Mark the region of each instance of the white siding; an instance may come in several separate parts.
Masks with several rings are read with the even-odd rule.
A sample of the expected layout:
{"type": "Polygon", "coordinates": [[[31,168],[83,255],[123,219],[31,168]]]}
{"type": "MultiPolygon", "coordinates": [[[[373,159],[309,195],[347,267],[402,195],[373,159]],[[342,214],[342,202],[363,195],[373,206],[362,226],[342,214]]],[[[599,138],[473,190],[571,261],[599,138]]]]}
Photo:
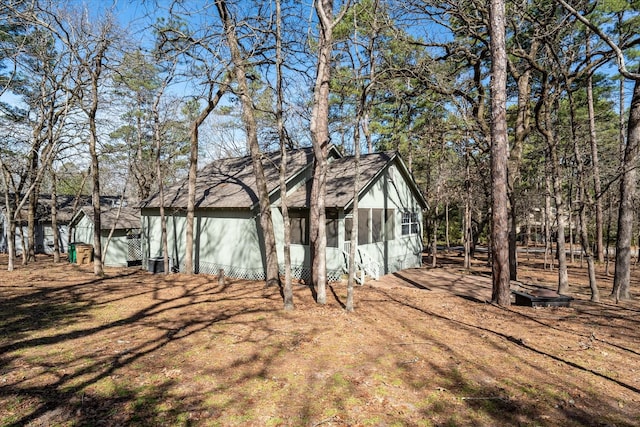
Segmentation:
{"type": "Polygon", "coordinates": [[[395,169],[392,174],[388,174],[388,169],[381,173],[378,180],[371,185],[359,200],[359,209],[394,209],[394,226],[393,239],[377,243],[372,243],[359,246],[361,250],[373,257],[381,266],[383,273],[390,273],[401,269],[421,266],[422,260],[422,207],[414,195],[405,179],[395,165],[390,165],[395,169]],[[401,227],[403,211],[416,212],[420,226],[419,233],[403,236],[401,227]]]}
{"type": "MultiPolygon", "coordinates": [[[[264,264],[260,248],[261,244],[258,236],[257,219],[251,215],[250,210],[226,211],[200,211],[196,215],[194,229],[194,264],[200,273],[215,274],[221,267],[230,276],[235,271],[247,272],[250,278],[257,275],[264,275],[264,264]]],[[[186,231],[186,216],[182,213],[167,215],[167,233],[169,252],[169,257],[173,260],[172,264],[184,269],[184,263],[186,231]]],[[[143,218],[143,241],[147,242],[147,247],[144,251],[148,258],[163,256],[162,251],[160,220],[158,209],[145,209],[142,214],[143,218]]]]}
{"type": "MultiPolygon", "coordinates": [[[[115,230],[106,249],[106,255],[104,255],[104,265],[110,267],[126,267],[128,264],[128,243],[126,230],[115,230]]],[[[78,243],[94,244],[93,235],[94,237],[94,224],[84,215],[74,228],[71,242],[78,243]]],[[[106,246],[109,230],[102,230],[101,237],[101,245],[104,252],[106,246]]]]}

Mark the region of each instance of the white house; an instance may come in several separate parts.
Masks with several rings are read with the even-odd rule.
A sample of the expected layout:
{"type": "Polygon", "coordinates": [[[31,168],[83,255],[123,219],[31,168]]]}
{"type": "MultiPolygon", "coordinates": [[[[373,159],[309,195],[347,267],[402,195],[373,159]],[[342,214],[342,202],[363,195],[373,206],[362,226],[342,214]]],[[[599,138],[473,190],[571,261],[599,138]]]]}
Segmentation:
{"type": "MultiPolygon", "coordinates": [[[[199,171],[197,183],[194,240],[194,268],[196,272],[215,274],[222,268],[228,276],[256,280],[265,280],[265,265],[261,230],[258,217],[259,207],[251,158],[247,156],[215,161],[199,171]]],[[[358,216],[359,220],[357,262],[371,277],[421,265],[422,241],[422,212],[427,205],[410,173],[396,152],[384,152],[361,156],[358,216]]],[[[327,178],[327,274],[330,281],[338,281],[345,273],[351,225],[355,171],[353,157],[343,157],[332,147],[327,178]]],[[[292,150],[288,155],[287,174],[287,203],[290,209],[292,238],[291,254],[294,276],[308,280],[310,262],[308,228],[309,222],[309,202],[313,160],[311,148],[292,150]]],[[[169,255],[173,264],[184,271],[187,184],[186,180],[165,191],[165,213],[167,220],[169,255]]],[[[158,194],[143,202],[141,212],[144,258],[162,257],[158,194]]],[[[263,163],[270,193],[279,260],[283,259],[283,219],[281,214],[278,175],[280,153],[264,154],[263,163]]]]}
{"type": "MultiPolygon", "coordinates": [[[[35,253],[53,254],[54,249],[53,232],[53,227],[51,213],[52,199],[50,195],[42,194],[38,199],[35,220],[35,253]]],[[[57,226],[59,238],[58,245],[61,253],[66,253],[68,249],[69,237],[69,224],[79,207],[91,206],[91,196],[58,195],[56,199],[57,217],[57,226]]],[[[23,249],[22,240],[28,245],[27,208],[23,206],[16,222],[16,235],[14,241],[17,254],[21,254],[23,249]]],[[[5,196],[0,194],[0,252],[5,252],[7,248],[8,230],[8,222],[6,215],[5,196]]],[[[113,196],[101,196],[100,201],[102,206],[111,207],[119,203],[121,198],[113,196]]]]}

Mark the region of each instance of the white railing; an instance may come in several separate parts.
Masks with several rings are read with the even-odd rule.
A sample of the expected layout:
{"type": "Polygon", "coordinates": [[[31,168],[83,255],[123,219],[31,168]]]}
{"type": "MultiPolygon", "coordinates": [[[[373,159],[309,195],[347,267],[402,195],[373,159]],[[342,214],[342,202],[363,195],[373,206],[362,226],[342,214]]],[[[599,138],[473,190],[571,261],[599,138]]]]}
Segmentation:
{"type": "Polygon", "coordinates": [[[374,260],[367,252],[361,251],[358,247],[358,252],[360,256],[363,261],[363,266],[366,273],[368,275],[376,280],[378,280],[380,276],[380,267],[379,263],[374,260]]]}
{"type": "MultiPolygon", "coordinates": [[[[356,255],[355,260],[356,268],[360,273],[360,277],[355,279],[361,284],[363,284],[365,280],[365,276],[368,275],[376,280],[378,280],[380,276],[380,266],[378,262],[373,259],[370,255],[356,246],[356,255]]],[[[345,264],[348,270],[351,242],[349,241],[345,241],[343,247],[343,254],[345,257],[345,264]]]]}

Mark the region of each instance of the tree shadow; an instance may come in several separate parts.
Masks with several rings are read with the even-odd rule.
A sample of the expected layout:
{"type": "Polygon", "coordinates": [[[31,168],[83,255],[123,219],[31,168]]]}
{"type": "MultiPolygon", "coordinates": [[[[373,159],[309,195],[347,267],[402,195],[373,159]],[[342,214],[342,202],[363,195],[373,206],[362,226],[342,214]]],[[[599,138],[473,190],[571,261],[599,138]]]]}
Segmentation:
{"type": "MultiPolygon", "coordinates": [[[[93,425],[108,420],[107,425],[124,424],[155,425],[178,422],[173,417],[186,410],[181,404],[170,410],[161,410],[164,398],[174,383],[171,379],[140,390],[127,385],[105,393],[86,393],[91,389],[118,376],[118,372],[160,352],[168,346],[187,339],[206,330],[219,323],[232,321],[243,316],[277,310],[258,302],[253,290],[231,285],[217,286],[217,278],[200,277],[198,283],[183,277],[183,284],[171,285],[171,280],[163,277],[161,285],[157,283],[159,278],[138,270],[103,279],[87,280],[72,285],[35,287],[14,298],[3,299],[0,329],[0,371],[5,379],[0,387],[0,400],[15,398],[33,403],[34,410],[21,411],[5,421],[7,426],[20,426],[32,423],[47,425],[73,420],[80,425],[93,425]],[[98,306],[116,306],[129,303],[141,295],[148,298],[148,303],[109,321],[97,323],[90,312],[98,306]],[[13,362],[33,365],[29,376],[15,379],[10,375],[13,362]],[[126,331],[141,328],[148,330],[144,338],[135,342],[112,337],[128,336],[126,331]],[[235,307],[212,313],[203,308],[225,301],[239,301],[235,307]],[[130,294],[115,299],[111,293],[116,287],[131,284],[130,294]],[[96,348],[75,348],[74,341],[85,342],[90,337],[96,348]],[[62,357],[46,352],[56,348],[62,349],[62,357]],[[189,312],[189,316],[175,318],[177,313],[189,312]],[[133,286],[136,277],[140,278],[138,285],[133,286]]],[[[184,403],[201,408],[200,402],[184,403]]]]}
{"type": "Polygon", "coordinates": [[[552,359],[566,366],[601,378],[616,384],[634,393],[640,394],[640,388],[634,386],[624,381],[602,372],[597,371],[581,364],[571,361],[566,358],[558,356],[537,348],[533,346],[521,339],[504,333],[481,326],[461,321],[426,310],[418,306],[399,299],[387,292],[381,290],[389,299],[410,309],[415,310],[431,317],[433,317],[484,333],[488,333],[500,337],[510,343],[518,346],[529,351],[552,359]]]}
{"type": "MultiPolygon", "coordinates": [[[[11,341],[19,340],[26,334],[36,331],[53,327],[62,328],[87,319],[87,313],[97,301],[87,295],[84,291],[87,287],[103,284],[110,280],[121,280],[135,275],[135,271],[125,271],[109,278],[97,278],[64,286],[56,287],[47,286],[47,278],[33,277],[27,292],[17,296],[0,298],[0,331],[3,337],[11,341]],[[40,278],[44,285],[38,284],[40,278]]],[[[4,293],[1,288],[8,290],[15,289],[15,286],[0,285],[0,292],[4,293]]]]}
{"type": "MultiPolygon", "coordinates": [[[[580,377],[584,374],[595,377],[597,382],[603,382],[622,387],[626,393],[636,396],[640,395],[640,388],[612,372],[595,368],[580,358],[573,360],[567,356],[547,351],[542,344],[539,345],[490,327],[457,319],[455,314],[441,314],[425,307],[411,297],[401,297],[385,289],[376,289],[387,304],[398,304],[417,314],[417,316],[407,315],[414,323],[427,322],[437,329],[437,324],[449,324],[454,329],[471,337],[477,337],[484,343],[495,342],[496,349],[510,360],[510,365],[499,365],[497,359],[493,365],[480,364],[474,354],[463,352],[445,338],[433,339],[441,335],[426,334],[423,341],[395,344],[405,346],[412,345],[426,349],[438,349],[425,352],[416,350],[408,353],[416,356],[396,365],[405,374],[407,383],[422,387],[423,381],[418,370],[412,369],[413,363],[424,363],[437,373],[433,381],[441,386],[429,385],[434,391],[426,406],[420,411],[425,419],[439,419],[434,425],[523,425],[533,421],[557,425],[553,415],[562,414],[560,419],[571,420],[579,425],[636,425],[623,414],[633,414],[633,411],[620,410],[615,403],[604,402],[603,397],[579,382],[562,384],[561,388],[578,394],[580,402],[576,403],[570,396],[544,389],[544,382],[538,384],[534,378],[527,379],[534,384],[528,385],[526,376],[520,387],[527,393],[537,393],[535,401],[542,399],[547,401],[539,404],[521,401],[519,397],[501,386],[504,382],[495,378],[506,377],[511,383],[515,378],[504,370],[533,370],[544,381],[553,382],[553,373],[541,371],[531,356],[539,356],[555,361],[559,368],[580,377]],[[452,416],[449,402],[453,397],[471,410],[452,416]],[[446,364],[431,361],[432,354],[447,354],[451,362],[446,364]],[[484,372],[482,381],[478,381],[478,374],[468,375],[474,371],[484,372]],[[550,411],[549,401],[556,402],[550,411]],[[488,424],[487,417],[492,420],[488,424]]],[[[388,338],[390,343],[398,343],[398,337],[391,334],[388,338]]],[[[501,311],[499,307],[490,306],[495,310],[501,311]]],[[[380,311],[378,315],[383,316],[385,311],[380,311]]]]}
{"type": "Polygon", "coordinates": [[[395,272],[391,274],[398,278],[416,288],[417,288],[425,290],[433,290],[428,287],[424,285],[419,283],[416,281],[409,278],[402,274],[402,272],[395,272]]]}
{"type": "Polygon", "coordinates": [[[331,283],[333,284],[329,284],[328,286],[335,300],[339,305],[342,309],[345,309],[346,307],[345,303],[343,303],[336,291],[336,288],[335,290],[336,283],[331,283]]]}

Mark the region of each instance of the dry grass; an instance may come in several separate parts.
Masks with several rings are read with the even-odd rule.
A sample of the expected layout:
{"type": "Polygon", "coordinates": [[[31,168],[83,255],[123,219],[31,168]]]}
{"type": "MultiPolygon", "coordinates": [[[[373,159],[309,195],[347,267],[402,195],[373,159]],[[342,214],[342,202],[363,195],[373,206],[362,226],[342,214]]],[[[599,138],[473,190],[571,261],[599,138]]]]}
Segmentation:
{"type": "MultiPolygon", "coordinates": [[[[284,313],[279,290],[251,282],[231,281],[221,288],[213,276],[157,275],[134,269],[108,270],[105,279],[95,279],[89,266],[55,265],[47,258],[12,272],[0,272],[0,426],[44,425],[121,425],[388,426],[540,425],[549,426],[630,426],[640,424],[640,305],[636,300],[617,305],[607,300],[590,304],[582,272],[577,266],[571,270],[573,305],[569,308],[500,308],[484,302],[490,285],[482,259],[470,273],[461,271],[454,256],[442,268],[409,270],[356,289],[356,313],[348,314],[341,308],[346,296],[345,285],[335,283],[329,290],[329,304],[316,306],[308,289],[299,285],[295,292],[296,311],[284,313]]],[[[554,283],[554,274],[539,270],[534,259],[519,270],[526,283],[554,283]]],[[[605,295],[611,284],[601,275],[602,291],[605,295]]]]}

